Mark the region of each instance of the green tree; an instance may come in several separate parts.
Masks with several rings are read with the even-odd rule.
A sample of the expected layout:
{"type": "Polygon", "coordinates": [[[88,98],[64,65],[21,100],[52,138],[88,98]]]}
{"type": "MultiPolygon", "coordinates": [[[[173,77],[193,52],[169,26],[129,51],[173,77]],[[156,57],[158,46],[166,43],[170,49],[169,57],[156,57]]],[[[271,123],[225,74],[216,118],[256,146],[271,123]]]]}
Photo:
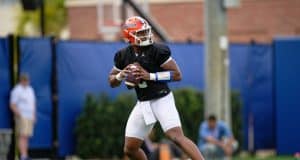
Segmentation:
{"type": "MultiPolygon", "coordinates": [[[[64,0],[44,0],[45,8],[45,34],[48,35],[58,36],[66,25],[66,9],[64,5],[64,0]]],[[[16,31],[18,35],[26,36],[27,34],[25,30],[26,26],[28,23],[32,24],[32,28],[37,32],[39,33],[40,31],[40,9],[35,10],[37,11],[25,11],[23,10],[18,17],[18,24],[17,31],[16,31]]]]}

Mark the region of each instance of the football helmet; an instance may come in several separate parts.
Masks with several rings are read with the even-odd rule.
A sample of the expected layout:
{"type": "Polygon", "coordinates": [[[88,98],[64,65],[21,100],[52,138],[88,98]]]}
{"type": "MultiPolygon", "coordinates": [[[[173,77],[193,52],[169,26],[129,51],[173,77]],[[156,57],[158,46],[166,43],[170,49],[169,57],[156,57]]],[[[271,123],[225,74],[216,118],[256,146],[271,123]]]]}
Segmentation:
{"type": "Polygon", "coordinates": [[[151,26],[149,25],[147,21],[142,18],[138,16],[135,16],[128,18],[123,25],[122,28],[123,38],[124,36],[125,41],[133,45],[140,46],[147,46],[153,43],[153,35],[151,30],[151,26]]]}

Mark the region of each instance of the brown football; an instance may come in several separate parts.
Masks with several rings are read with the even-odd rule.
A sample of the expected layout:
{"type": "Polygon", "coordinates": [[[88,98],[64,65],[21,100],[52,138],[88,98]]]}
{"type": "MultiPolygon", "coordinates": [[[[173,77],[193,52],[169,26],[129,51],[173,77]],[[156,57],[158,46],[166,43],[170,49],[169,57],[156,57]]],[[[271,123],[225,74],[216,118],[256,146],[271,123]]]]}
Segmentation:
{"type": "Polygon", "coordinates": [[[133,72],[137,71],[138,69],[137,65],[133,64],[132,64],[129,69],[130,71],[127,75],[127,76],[125,80],[125,84],[129,86],[134,87],[140,83],[140,79],[137,79],[136,76],[133,75],[133,72]]]}

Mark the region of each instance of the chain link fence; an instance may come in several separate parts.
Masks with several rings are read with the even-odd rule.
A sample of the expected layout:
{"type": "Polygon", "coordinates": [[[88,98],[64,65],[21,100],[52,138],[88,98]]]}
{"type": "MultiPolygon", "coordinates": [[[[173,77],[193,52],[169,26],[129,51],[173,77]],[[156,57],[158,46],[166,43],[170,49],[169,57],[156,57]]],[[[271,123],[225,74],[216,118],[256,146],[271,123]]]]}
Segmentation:
{"type": "Polygon", "coordinates": [[[9,149],[11,142],[11,138],[12,130],[10,129],[0,129],[0,160],[6,160],[6,159],[9,149]]]}

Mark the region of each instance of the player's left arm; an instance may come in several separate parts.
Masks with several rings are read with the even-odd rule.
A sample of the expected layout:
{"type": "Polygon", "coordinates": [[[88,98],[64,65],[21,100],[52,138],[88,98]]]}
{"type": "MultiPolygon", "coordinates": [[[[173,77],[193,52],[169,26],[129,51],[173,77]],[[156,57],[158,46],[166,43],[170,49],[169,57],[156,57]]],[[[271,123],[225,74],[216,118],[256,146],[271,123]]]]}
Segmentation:
{"type": "Polygon", "coordinates": [[[182,75],[179,67],[174,59],[172,59],[167,62],[161,65],[161,69],[162,68],[168,72],[172,73],[171,74],[171,80],[174,81],[180,81],[182,79],[182,75]]]}
{"type": "Polygon", "coordinates": [[[141,66],[138,66],[138,72],[132,73],[135,75],[140,79],[158,81],[179,81],[183,78],[182,77],[180,69],[176,63],[177,62],[173,59],[170,59],[165,63],[159,66],[165,70],[161,72],[151,73],[150,73],[141,66]]]}
{"type": "Polygon", "coordinates": [[[138,77],[139,78],[146,80],[156,81],[161,82],[180,81],[182,79],[181,72],[176,62],[171,56],[171,51],[169,47],[164,45],[158,45],[157,48],[158,48],[155,53],[153,57],[153,61],[158,65],[159,65],[162,70],[158,72],[150,73],[149,73],[144,69],[140,66],[139,70],[140,70],[138,77]]]}

